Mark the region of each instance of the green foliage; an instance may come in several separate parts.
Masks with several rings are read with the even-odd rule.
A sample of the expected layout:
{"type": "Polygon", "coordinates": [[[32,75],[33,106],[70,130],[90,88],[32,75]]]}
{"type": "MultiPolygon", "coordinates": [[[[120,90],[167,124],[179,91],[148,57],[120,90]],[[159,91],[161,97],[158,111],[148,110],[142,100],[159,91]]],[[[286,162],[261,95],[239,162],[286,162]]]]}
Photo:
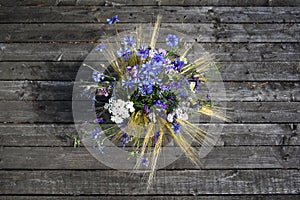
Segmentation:
{"type": "Polygon", "coordinates": [[[78,133],[74,134],[67,134],[67,138],[68,136],[69,138],[74,140],[73,146],[75,147],[73,148],[79,147],[81,143],[81,141],[79,137],[78,133]]]}
{"type": "Polygon", "coordinates": [[[153,85],[152,90],[153,90],[151,94],[149,94],[143,95],[138,89],[131,95],[130,99],[134,104],[134,108],[137,110],[143,110],[145,104],[146,105],[147,105],[150,110],[155,104],[154,103],[154,102],[159,100],[159,101],[167,106],[165,109],[168,113],[170,113],[178,107],[179,102],[175,94],[170,90],[162,90],[159,85],[153,85]]]}

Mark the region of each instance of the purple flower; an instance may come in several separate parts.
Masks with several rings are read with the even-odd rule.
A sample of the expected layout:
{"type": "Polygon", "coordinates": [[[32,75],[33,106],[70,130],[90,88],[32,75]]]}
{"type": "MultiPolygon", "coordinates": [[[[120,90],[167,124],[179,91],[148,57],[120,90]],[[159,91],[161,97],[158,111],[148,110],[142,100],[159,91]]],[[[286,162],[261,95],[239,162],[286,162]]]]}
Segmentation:
{"type": "MultiPolygon", "coordinates": [[[[147,77],[149,76],[153,75],[151,76],[155,76],[158,75],[161,71],[161,66],[157,65],[152,65],[151,63],[147,62],[143,64],[142,63],[142,68],[140,69],[141,73],[147,76],[147,77]]],[[[145,79],[146,77],[142,77],[145,79]]]]}
{"type": "Polygon", "coordinates": [[[198,78],[193,77],[192,80],[195,84],[195,87],[193,89],[194,92],[197,91],[200,84],[200,82],[198,78]]]}
{"type": "Polygon", "coordinates": [[[125,36],[124,40],[123,41],[124,44],[128,46],[134,47],[135,45],[134,37],[132,36],[125,36]]]}
{"type": "Polygon", "coordinates": [[[104,118],[98,118],[98,117],[92,122],[97,123],[104,123],[106,121],[102,119],[104,118]]]}
{"type": "Polygon", "coordinates": [[[98,90],[98,95],[101,96],[105,96],[105,97],[109,96],[109,90],[108,92],[107,88],[103,87],[98,90]]]}
{"type": "Polygon", "coordinates": [[[141,160],[142,165],[147,166],[148,166],[148,160],[143,157],[141,160]]]}
{"type": "Polygon", "coordinates": [[[171,47],[177,46],[178,44],[178,39],[175,35],[169,34],[166,39],[167,45],[171,47]]]}
{"type": "Polygon", "coordinates": [[[122,80],[122,87],[126,88],[130,88],[128,89],[132,88],[132,87],[135,82],[130,78],[126,79],[128,80],[122,80]]]}
{"type": "Polygon", "coordinates": [[[126,68],[126,72],[131,76],[135,78],[137,77],[138,71],[137,69],[138,65],[134,66],[127,66],[126,68]]]}
{"type": "Polygon", "coordinates": [[[138,56],[144,59],[145,57],[146,59],[149,54],[149,50],[146,46],[142,45],[141,45],[136,54],[138,56]]]}
{"type": "Polygon", "coordinates": [[[104,148],[103,146],[98,146],[98,149],[101,154],[104,154],[104,150],[103,152],[104,148]]]}
{"type": "Polygon", "coordinates": [[[100,129],[98,128],[96,128],[94,129],[89,132],[91,140],[92,139],[99,139],[101,136],[100,129]]]}
{"type": "Polygon", "coordinates": [[[162,65],[164,63],[165,59],[164,58],[164,54],[162,52],[158,53],[160,52],[156,52],[154,55],[153,59],[153,63],[156,65],[162,65]]]}
{"type": "Polygon", "coordinates": [[[121,142],[123,146],[124,149],[127,143],[128,143],[130,138],[127,133],[124,132],[121,137],[121,142]]]}
{"type": "Polygon", "coordinates": [[[175,60],[170,64],[173,64],[173,69],[178,71],[179,73],[181,69],[181,68],[184,64],[184,61],[182,61],[175,59],[177,60],[175,60]]]}
{"type": "Polygon", "coordinates": [[[148,95],[152,93],[153,89],[153,84],[149,84],[151,83],[147,84],[143,84],[140,88],[139,86],[139,92],[143,95],[148,95]]]}
{"type": "Polygon", "coordinates": [[[178,134],[181,126],[181,124],[175,122],[175,124],[173,121],[171,128],[173,129],[174,133],[174,134],[178,134]]]}
{"type": "Polygon", "coordinates": [[[116,15],[112,17],[108,19],[107,18],[107,23],[110,24],[116,23],[119,22],[118,15],[116,15]]]}
{"type": "Polygon", "coordinates": [[[170,88],[170,86],[168,85],[161,84],[160,87],[161,90],[169,90],[170,88]]]}
{"type": "Polygon", "coordinates": [[[122,57],[127,60],[128,58],[129,60],[129,56],[130,54],[131,56],[132,52],[128,47],[123,48],[125,49],[121,48],[121,49],[117,51],[118,57],[122,57]]]}
{"type": "Polygon", "coordinates": [[[161,108],[162,108],[166,109],[167,107],[166,103],[165,105],[161,100],[153,100],[153,104],[161,108]]]}
{"type": "Polygon", "coordinates": [[[208,94],[206,94],[206,97],[209,101],[211,98],[212,97],[208,94]]]}
{"type": "Polygon", "coordinates": [[[95,51],[100,51],[106,47],[103,45],[98,45],[95,49],[95,51]]]}
{"type": "Polygon", "coordinates": [[[97,71],[93,71],[92,74],[92,78],[93,78],[95,82],[99,83],[103,80],[104,80],[105,77],[104,74],[97,71]]]}
{"type": "Polygon", "coordinates": [[[158,138],[160,134],[159,130],[158,132],[157,132],[153,135],[153,139],[154,145],[156,143],[158,138]]]}
{"type": "Polygon", "coordinates": [[[151,111],[150,110],[146,104],[144,104],[143,111],[143,112],[147,114],[151,111]]]}

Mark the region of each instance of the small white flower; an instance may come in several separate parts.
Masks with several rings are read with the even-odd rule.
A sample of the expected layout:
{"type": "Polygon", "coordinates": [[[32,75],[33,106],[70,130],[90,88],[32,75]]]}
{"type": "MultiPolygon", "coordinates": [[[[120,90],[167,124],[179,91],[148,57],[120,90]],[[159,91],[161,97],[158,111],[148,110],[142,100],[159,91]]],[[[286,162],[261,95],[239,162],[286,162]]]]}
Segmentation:
{"type": "Polygon", "coordinates": [[[151,121],[155,123],[156,123],[156,117],[154,113],[152,111],[148,116],[151,121]]]}
{"type": "Polygon", "coordinates": [[[110,114],[112,114],[111,119],[113,121],[117,123],[122,123],[124,120],[125,119],[130,117],[130,113],[128,112],[132,112],[135,110],[133,106],[134,104],[133,102],[129,101],[126,102],[121,99],[114,100],[113,98],[109,99],[109,103],[107,104],[105,104],[104,108],[107,109],[110,114]]]}
{"type": "Polygon", "coordinates": [[[167,119],[168,122],[172,123],[173,122],[173,118],[174,114],[173,113],[169,113],[171,114],[168,114],[167,119]]]}

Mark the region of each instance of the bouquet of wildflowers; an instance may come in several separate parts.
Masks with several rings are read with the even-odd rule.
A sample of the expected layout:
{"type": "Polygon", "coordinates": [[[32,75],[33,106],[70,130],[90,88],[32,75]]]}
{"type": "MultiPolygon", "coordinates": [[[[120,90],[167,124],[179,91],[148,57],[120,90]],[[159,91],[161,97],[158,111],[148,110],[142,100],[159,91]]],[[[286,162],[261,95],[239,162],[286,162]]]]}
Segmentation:
{"type": "MultiPolygon", "coordinates": [[[[171,157],[178,157],[179,152],[184,153],[195,165],[200,165],[199,147],[206,149],[214,145],[217,139],[216,135],[202,129],[197,123],[202,116],[207,116],[212,119],[227,120],[222,109],[214,105],[211,94],[207,88],[207,83],[216,73],[215,66],[212,55],[198,48],[199,53],[195,53],[191,42],[185,42],[185,35],[167,29],[163,30],[163,40],[159,41],[160,16],[152,29],[140,26],[133,32],[117,33],[116,37],[96,47],[90,58],[83,63],[84,71],[91,70],[90,82],[81,80],[78,86],[81,90],[81,96],[87,97],[92,100],[93,123],[84,123],[79,126],[79,130],[86,145],[91,147],[93,154],[97,151],[103,161],[113,163],[113,159],[105,158],[105,156],[114,158],[118,165],[127,166],[127,160],[133,161],[127,167],[136,170],[149,169],[148,186],[151,184],[156,169],[174,161],[171,157]],[[120,161],[125,154],[121,154],[120,149],[127,152],[126,160],[120,161]],[[165,162],[160,158],[163,153],[165,162]],[[112,151],[112,146],[116,146],[112,151]],[[188,57],[189,53],[193,55],[188,57]]],[[[119,21],[117,15],[108,20],[108,24],[115,24],[119,21]]],[[[81,106],[82,110],[78,113],[82,114],[88,108],[81,106]]],[[[73,108],[77,109],[80,104],[73,104],[73,108]]],[[[74,118],[79,118],[75,113],[74,118]]],[[[79,120],[84,122],[84,117],[79,120]]],[[[219,87],[218,83],[213,87],[219,87]]],[[[111,163],[111,167],[117,167],[111,163]]]]}

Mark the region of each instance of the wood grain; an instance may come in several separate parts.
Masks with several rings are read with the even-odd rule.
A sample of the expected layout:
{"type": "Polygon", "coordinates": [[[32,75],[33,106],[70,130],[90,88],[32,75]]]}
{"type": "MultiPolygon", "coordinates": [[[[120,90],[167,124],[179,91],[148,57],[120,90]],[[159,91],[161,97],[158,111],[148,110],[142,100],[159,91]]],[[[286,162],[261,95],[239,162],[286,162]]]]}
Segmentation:
{"type": "MultiPolygon", "coordinates": [[[[224,81],[293,81],[300,81],[300,62],[228,62],[216,62],[221,67],[220,72],[224,81]]],[[[65,81],[74,81],[78,71],[82,63],[80,62],[45,62],[35,61],[33,62],[14,61],[10,62],[0,62],[0,80],[10,81],[17,80],[26,80],[65,81]]],[[[85,73],[92,73],[88,68],[85,73]]]]}
{"type": "MultiPolygon", "coordinates": [[[[160,27],[166,28],[194,36],[193,39],[202,42],[300,42],[300,26],[298,23],[292,24],[203,24],[199,23],[195,24],[187,24],[189,23],[180,24],[170,23],[166,24],[162,23],[160,27]]],[[[116,34],[116,27],[103,24],[74,24],[70,23],[66,24],[60,24],[53,23],[49,24],[0,24],[0,42],[79,42],[95,42],[116,34]]],[[[118,32],[127,31],[133,29],[138,25],[130,22],[130,25],[126,24],[118,24],[118,32]]],[[[160,36],[157,42],[163,42],[166,40],[160,36]]]]}
{"type": "MultiPolygon", "coordinates": [[[[300,43],[204,43],[203,46],[207,51],[216,54],[216,61],[223,62],[299,62],[300,60],[300,43]]],[[[10,43],[6,44],[1,44],[0,53],[0,61],[18,61],[22,62],[29,61],[57,61],[61,62],[66,61],[75,61],[82,62],[86,57],[96,46],[96,44],[90,43],[10,43]]]]}
{"type": "MultiPolygon", "coordinates": [[[[265,146],[261,147],[251,146],[246,146],[224,147],[219,146],[214,148],[205,158],[201,159],[202,164],[201,169],[256,169],[273,168],[277,169],[280,168],[284,169],[291,168],[299,168],[300,164],[300,146],[276,146],[265,146]]],[[[3,147],[0,151],[0,157],[1,161],[0,165],[0,169],[90,169],[109,169],[109,168],[96,159],[87,151],[85,147],[80,147],[75,149],[72,147],[3,147]],[[45,162],[44,158],[48,160],[45,162]]],[[[182,156],[170,165],[165,168],[178,170],[183,169],[200,169],[200,168],[196,166],[185,156],[182,156]]],[[[115,160],[111,160],[115,163],[118,159],[118,155],[113,155],[115,160]]],[[[104,153],[109,149],[112,147],[104,147],[104,153]]],[[[123,169],[121,165],[119,169],[123,169]]],[[[130,156],[128,152],[128,159],[130,156]]]]}
{"type": "MultiPolygon", "coordinates": [[[[296,123],[290,123],[288,124],[224,124],[217,146],[281,146],[300,145],[299,132],[300,134],[300,125],[296,123]]],[[[78,133],[73,124],[0,124],[0,146],[4,147],[8,147],[12,146],[17,147],[38,147],[46,146],[57,147],[73,147],[73,140],[68,137],[68,135],[73,135],[78,133]]],[[[206,129],[211,126],[217,126],[213,124],[201,124],[201,128],[206,129]]],[[[105,128],[105,125],[101,126],[105,128]]]]}
{"type": "Polygon", "coordinates": [[[0,23],[82,23],[106,23],[106,19],[114,15],[118,15],[121,23],[149,23],[154,22],[157,14],[162,14],[162,23],[275,23],[287,23],[300,22],[299,16],[300,12],[297,7],[233,7],[229,10],[228,7],[207,7],[203,6],[197,7],[165,6],[158,7],[154,6],[146,6],[136,7],[133,9],[130,7],[119,7],[79,6],[74,7],[66,6],[53,7],[51,6],[40,7],[36,6],[31,6],[29,7],[0,7],[0,23]],[[11,15],[12,11],[18,13],[17,15],[11,15]]]}
{"type": "Polygon", "coordinates": [[[153,196],[137,195],[129,195],[125,196],[119,195],[118,196],[114,195],[98,195],[94,196],[80,195],[74,196],[70,195],[56,196],[45,196],[41,195],[37,196],[0,196],[0,200],[38,200],[42,199],[49,200],[80,200],[84,198],[86,200],[99,200],[101,197],[101,200],[112,200],[119,199],[126,200],[130,199],[137,200],[149,200],[147,199],[156,200],[255,200],[259,199],[272,200],[284,200],[289,199],[298,198],[299,195],[284,195],[280,194],[276,195],[266,195],[268,194],[260,195],[229,195],[231,196],[225,195],[200,195],[196,196],[196,195],[187,196],[177,195],[178,196],[168,195],[168,194],[164,196],[160,195],[153,196]]]}
{"type": "MultiPolygon", "coordinates": [[[[0,122],[31,122],[29,123],[38,122],[48,122],[71,123],[73,122],[72,109],[72,101],[0,101],[0,107],[2,111],[0,114],[0,122]]],[[[228,111],[227,115],[236,123],[296,123],[300,122],[300,118],[299,114],[300,106],[300,102],[227,102],[227,107],[232,111],[228,111]]],[[[197,122],[210,122],[210,118],[204,117],[201,116],[197,122]]],[[[90,120],[90,117],[86,116],[86,113],[82,113],[82,119],[90,120]]],[[[86,102],[82,102],[82,106],[86,106],[86,102]]],[[[81,106],[80,101],[77,105],[81,106]]]]}
{"type": "Polygon", "coordinates": [[[58,194],[75,195],[86,194],[84,195],[113,194],[131,195],[138,194],[151,194],[188,195],[193,194],[197,195],[214,194],[228,194],[228,190],[232,194],[290,194],[298,194],[300,186],[299,178],[299,170],[265,170],[194,170],[172,171],[158,171],[156,175],[155,182],[152,189],[147,192],[144,188],[146,186],[142,181],[142,174],[136,174],[131,176],[127,173],[113,170],[105,171],[91,170],[79,171],[67,170],[51,171],[47,170],[7,171],[4,170],[0,171],[0,184],[4,186],[0,190],[1,195],[8,194],[40,194],[58,194]]]}
{"type": "Polygon", "coordinates": [[[93,5],[98,6],[138,6],[153,5],[157,6],[161,5],[184,6],[299,6],[300,4],[299,0],[271,0],[273,1],[267,0],[226,0],[222,1],[218,0],[209,0],[211,1],[205,0],[201,1],[195,0],[148,0],[141,1],[131,0],[88,0],[84,1],[68,0],[25,0],[13,2],[9,0],[1,0],[0,3],[1,6],[61,6],[82,6],[80,5],[89,6],[93,5]]]}
{"type": "MultiPolygon", "coordinates": [[[[293,101],[295,102],[300,101],[300,91],[299,82],[225,82],[224,85],[226,91],[226,95],[221,95],[214,97],[216,101],[258,101],[262,102],[267,101],[293,101]]],[[[73,82],[51,81],[0,81],[0,100],[10,101],[19,100],[41,101],[42,100],[72,100],[72,95],[74,83],[73,82]]],[[[209,91],[205,88],[205,84],[198,89],[205,93],[214,92],[214,90],[209,91]]],[[[81,94],[77,94],[78,96],[81,94]]]]}

